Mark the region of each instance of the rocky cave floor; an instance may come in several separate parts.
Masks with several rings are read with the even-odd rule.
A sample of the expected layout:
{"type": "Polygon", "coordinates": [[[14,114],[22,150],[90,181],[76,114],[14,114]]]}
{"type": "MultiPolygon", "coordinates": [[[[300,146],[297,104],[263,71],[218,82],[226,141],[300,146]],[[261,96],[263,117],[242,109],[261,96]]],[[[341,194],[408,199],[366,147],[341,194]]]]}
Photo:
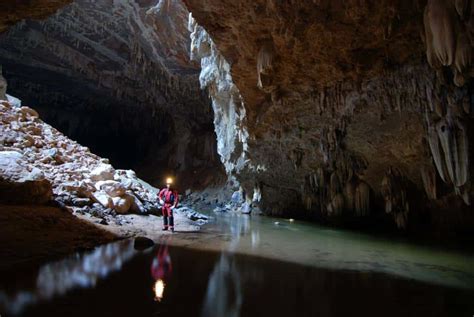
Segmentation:
{"type": "MultiPolygon", "coordinates": [[[[92,248],[98,245],[120,239],[142,236],[158,242],[163,235],[171,235],[169,231],[162,231],[162,218],[156,200],[157,189],[137,178],[133,171],[116,170],[104,159],[93,154],[88,149],[71,140],[41,120],[35,110],[3,101],[0,105],[0,125],[1,133],[0,156],[0,228],[1,257],[0,269],[6,269],[13,266],[36,262],[92,248]]],[[[201,226],[208,221],[208,216],[196,212],[191,205],[210,210],[215,207],[216,198],[207,193],[202,195],[188,193],[188,197],[174,210],[175,224],[174,243],[183,243],[187,238],[180,240],[179,233],[199,232],[201,226]]]]}

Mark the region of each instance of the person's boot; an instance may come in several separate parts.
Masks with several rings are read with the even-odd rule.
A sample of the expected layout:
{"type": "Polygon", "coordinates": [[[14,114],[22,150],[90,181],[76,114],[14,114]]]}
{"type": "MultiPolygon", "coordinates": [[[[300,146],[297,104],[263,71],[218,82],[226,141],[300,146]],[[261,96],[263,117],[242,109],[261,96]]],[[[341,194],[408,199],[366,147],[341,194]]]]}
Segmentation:
{"type": "Polygon", "coordinates": [[[168,229],[168,227],[164,227],[163,226],[162,231],[167,231],[168,229]]]}

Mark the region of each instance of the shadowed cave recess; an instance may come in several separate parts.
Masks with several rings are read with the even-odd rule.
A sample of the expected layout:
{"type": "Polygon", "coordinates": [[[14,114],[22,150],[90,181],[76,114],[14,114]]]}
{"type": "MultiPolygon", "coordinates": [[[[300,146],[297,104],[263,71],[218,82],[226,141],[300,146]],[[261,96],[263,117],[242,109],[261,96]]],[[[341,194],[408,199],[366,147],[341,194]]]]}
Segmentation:
{"type": "Polygon", "coordinates": [[[39,111],[42,119],[121,168],[133,168],[140,177],[158,186],[166,174],[176,175],[181,189],[226,188],[230,193],[240,189],[248,206],[265,214],[377,229],[381,227],[416,233],[421,232],[443,236],[471,234],[474,227],[472,174],[474,101],[472,79],[472,58],[474,9],[469,1],[434,0],[340,1],[233,1],[227,0],[83,1],[43,4],[9,6],[10,14],[1,22],[5,32],[0,35],[0,62],[9,85],[8,92],[39,111]]]}
{"type": "Polygon", "coordinates": [[[158,10],[155,1],[76,1],[42,21],[25,20],[15,25],[0,37],[1,63],[7,80],[9,93],[21,99],[24,104],[34,107],[40,114],[41,118],[74,140],[89,147],[92,152],[109,159],[115,167],[135,170],[139,176],[157,187],[161,186],[165,177],[171,175],[176,176],[182,189],[202,189],[208,186],[222,183],[223,173],[216,150],[216,139],[212,122],[212,111],[207,93],[199,88],[199,65],[189,60],[190,37],[187,28],[188,11],[179,3],[168,3],[164,9],[158,10]]]}

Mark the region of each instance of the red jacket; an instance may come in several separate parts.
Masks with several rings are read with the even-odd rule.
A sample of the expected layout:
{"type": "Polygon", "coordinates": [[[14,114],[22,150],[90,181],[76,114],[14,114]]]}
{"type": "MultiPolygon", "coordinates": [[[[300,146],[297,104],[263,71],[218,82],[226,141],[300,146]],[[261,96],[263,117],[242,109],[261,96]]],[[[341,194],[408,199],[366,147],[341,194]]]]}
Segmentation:
{"type": "Polygon", "coordinates": [[[177,206],[179,198],[178,193],[177,191],[169,190],[168,188],[164,188],[159,192],[158,196],[160,200],[164,200],[165,204],[177,206]]]}

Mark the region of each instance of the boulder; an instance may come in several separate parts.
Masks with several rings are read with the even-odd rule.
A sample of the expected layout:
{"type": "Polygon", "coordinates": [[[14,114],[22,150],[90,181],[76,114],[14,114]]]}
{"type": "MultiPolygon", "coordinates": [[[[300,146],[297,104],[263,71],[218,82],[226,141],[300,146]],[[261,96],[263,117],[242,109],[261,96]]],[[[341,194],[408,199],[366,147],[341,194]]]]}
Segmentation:
{"type": "Polygon", "coordinates": [[[140,237],[136,237],[134,241],[134,248],[137,250],[144,250],[153,246],[154,246],[154,241],[148,238],[139,236],[140,237]]]}
{"type": "MultiPolygon", "coordinates": [[[[21,113],[26,116],[28,116],[34,118],[39,118],[39,115],[37,111],[31,108],[24,106],[20,108],[20,113],[21,113]]],[[[21,105],[21,100],[20,103],[21,105]]]]}
{"type": "Polygon", "coordinates": [[[74,206],[81,207],[88,206],[92,203],[91,199],[87,198],[74,198],[72,199],[72,203],[74,206]]]}
{"type": "Polygon", "coordinates": [[[126,194],[121,197],[116,197],[112,198],[114,208],[117,213],[122,214],[128,213],[131,207],[134,202],[134,197],[128,194],[126,194]]]}
{"type": "Polygon", "coordinates": [[[114,204],[112,198],[104,191],[97,191],[91,194],[91,198],[96,202],[102,205],[103,207],[108,208],[113,208],[114,204]]]}
{"type": "Polygon", "coordinates": [[[22,102],[21,101],[21,100],[13,96],[6,94],[6,97],[9,103],[14,107],[19,107],[17,108],[21,107],[22,102]]]}
{"type": "Polygon", "coordinates": [[[114,176],[115,172],[114,168],[109,164],[100,163],[96,168],[91,171],[90,175],[90,179],[94,181],[114,180],[114,176]]]}
{"type": "Polygon", "coordinates": [[[102,190],[106,192],[109,196],[114,197],[119,197],[124,195],[126,191],[126,188],[119,182],[111,180],[107,180],[105,181],[100,181],[95,184],[95,186],[98,190],[102,190]]]}
{"type": "Polygon", "coordinates": [[[241,209],[241,213],[246,214],[250,214],[252,210],[251,204],[247,202],[246,202],[242,204],[241,209]]]}
{"type": "Polygon", "coordinates": [[[141,214],[146,214],[147,212],[145,207],[141,201],[135,196],[134,195],[134,200],[132,205],[131,206],[130,211],[134,213],[141,214]]]}
{"type": "Polygon", "coordinates": [[[240,191],[236,191],[232,194],[231,198],[231,202],[236,203],[242,203],[244,199],[243,198],[242,192],[239,190],[240,191]]]}
{"type": "Polygon", "coordinates": [[[51,200],[52,196],[52,186],[49,180],[45,179],[44,173],[38,168],[31,167],[21,153],[13,151],[2,151],[0,154],[0,201],[5,203],[28,204],[42,204],[51,200]]]}

